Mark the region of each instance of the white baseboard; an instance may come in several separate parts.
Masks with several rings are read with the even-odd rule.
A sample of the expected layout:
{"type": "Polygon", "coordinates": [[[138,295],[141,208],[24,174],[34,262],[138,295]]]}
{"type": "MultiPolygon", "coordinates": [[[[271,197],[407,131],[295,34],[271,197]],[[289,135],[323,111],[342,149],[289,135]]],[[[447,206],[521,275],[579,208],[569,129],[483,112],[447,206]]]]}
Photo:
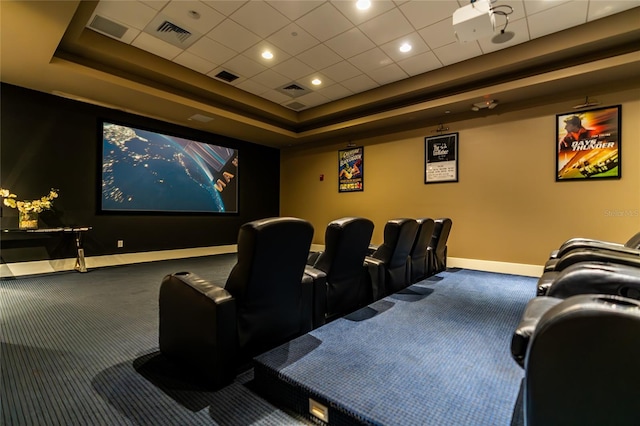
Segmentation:
{"type": "MultiPolygon", "coordinates": [[[[132,253],[88,257],[84,258],[88,269],[139,263],[166,260],[230,253],[236,253],[237,245],[207,247],[132,253]]],[[[544,267],[540,265],[521,264],[504,262],[447,257],[447,266],[491,272],[537,277],[541,277],[544,267]]],[[[0,277],[5,278],[44,274],[74,270],[75,259],[56,259],[58,260],[23,262],[4,264],[0,264],[0,277]]],[[[324,250],[324,245],[312,244],[311,251],[320,251],[324,250]]]]}
{"type": "MultiPolygon", "coordinates": [[[[237,245],[232,245],[218,246],[195,248],[168,250],[108,255],[100,256],[86,257],[85,262],[87,269],[130,264],[204,256],[237,252],[237,245]]],[[[56,272],[70,271],[74,270],[76,259],[55,259],[57,260],[10,263],[8,264],[0,264],[0,277],[4,278],[44,274],[56,272]]]]}
{"type": "Polygon", "coordinates": [[[544,270],[544,265],[538,265],[524,264],[514,263],[482,260],[459,258],[451,257],[447,257],[447,267],[453,267],[491,272],[517,275],[535,277],[540,277],[544,270]]]}

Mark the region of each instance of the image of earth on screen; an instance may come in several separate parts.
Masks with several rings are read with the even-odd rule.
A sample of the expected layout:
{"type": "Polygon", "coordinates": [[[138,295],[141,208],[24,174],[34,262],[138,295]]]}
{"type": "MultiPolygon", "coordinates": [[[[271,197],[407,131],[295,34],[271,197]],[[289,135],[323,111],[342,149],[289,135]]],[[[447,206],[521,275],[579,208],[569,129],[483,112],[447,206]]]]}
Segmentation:
{"type": "Polygon", "coordinates": [[[106,211],[147,212],[238,213],[237,177],[238,151],[233,149],[112,123],[102,122],[103,147],[102,152],[102,189],[101,210],[106,211]]]}

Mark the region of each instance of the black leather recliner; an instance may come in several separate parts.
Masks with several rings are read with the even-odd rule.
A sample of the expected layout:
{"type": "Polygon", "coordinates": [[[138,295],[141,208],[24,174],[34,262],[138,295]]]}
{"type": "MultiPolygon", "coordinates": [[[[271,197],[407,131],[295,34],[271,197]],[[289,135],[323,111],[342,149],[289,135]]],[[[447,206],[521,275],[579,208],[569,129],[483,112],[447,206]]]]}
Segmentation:
{"type": "MultiPolygon", "coordinates": [[[[218,388],[230,383],[236,375],[237,369],[250,361],[252,357],[312,330],[312,310],[313,280],[303,280],[304,271],[313,235],[313,226],[303,219],[282,217],[258,220],[241,225],[238,236],[238,259],[227,280],[224,288],[187,272],[176,273],[166,276],[161,283],[159,298],[159,351],[168,358],[193,369],[211,385],[218,388]]],[[[325,286],[324,282],[314,284],[325,286]]]]}
{"type": "Polygon", "coordinates": [[[435,224],[433,234],[429,246],[431,256],[430,263],[431,274],[436,274],[446,270],[447,256],[447,242],[452,226],[452,220],[449,218],[440,218],[435,220],[435,224]]]}
{"type": "Polygon", "coordinates": [[[552,251],[550,255],[550,259],[554,259],[559,258],[571,251],[577,249],[591,249],[610,250],[624,252],[628,252],[628,249],[636,250],[640,249],[640,231],[633,236],[624,244],[585,238],[573,238],[566,241],[556,250],[552,251]]]}
{"type": "Polygon", "coordinates": [[[372,291],[365,278],[366,268],[364,261],[374,228],[373,222],[369,219],[358,217],[345,217],[328,223],[325,233],[325,247],[324,251],[310,255],[304,272],[316,278],[319,270],[326,275],[326,288],[324,298],[320,295],[316,298],[315,309],[321,311],[322,315],[318,324],[318,318],[314,323],[314,328],[324,323],[345,315],[365,306],[373,301],[372,291]]]}
{"type": "Polygon", "coordinates": [[[581,425],[637,425],[639,419],[637,406],[640,371],[637,365],[640,354],[640,301],[617,296],[589,294],[573,296],[567,299],[541,298],[535,299],[550,299],[547,309],[541,309],[523,361],[525,376],[523,383],[524,416],[525,424],[530,426],[581,425]]]}
{"type": "Polygon", "coordinates": [[[388,295],[406,288],[410,284],[410,251],[413,244],[418,227],[417,220],[408,218],[401,218],[388,221],[385,226],[383,243],[369,256],[364,257],[368,270],[367,279],[372,290],[374,300],[378,300],[388,295]]]}
{"type": "Polygon", "coordinates": [[[410,252],[411,264],[411,270],[410,274],[411,278],[411,283],[415,283],[431,275],[430,264],[429,260],[431,257],[431,249],[429,246],[433,233],[435,225],[434,219],[428,218],[417,218],[418,230],[410,252]]]}

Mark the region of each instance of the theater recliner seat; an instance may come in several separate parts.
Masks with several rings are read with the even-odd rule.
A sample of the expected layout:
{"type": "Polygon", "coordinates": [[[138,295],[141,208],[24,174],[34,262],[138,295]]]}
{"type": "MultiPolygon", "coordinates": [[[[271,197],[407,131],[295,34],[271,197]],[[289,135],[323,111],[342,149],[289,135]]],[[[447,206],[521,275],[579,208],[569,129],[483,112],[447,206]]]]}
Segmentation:
{"type": "Polygon", "coordinates": [[[435,223],[433,219],[429,218],[420,218],[416,220],[418,223],[418,230],[412,247],[410,252],[411,264],[411,272],[410,270],[411,283],[415,283],[431,275],[429,258],[431,257],[428,253],[430,250],[429,245],[434,231],[435,223]]]}
{"type": "MultiPolygon", "coordinates": [[[[159,297],[159,351],[169,359],[194,371],[212,387],[219,388],[231,382],[235,376],[238,368],[247,363],[255,356],[312,330],[313,279],[302,279],[313,235],[313,227],[308,221],[295,218],[270,218],[243,224],[238,233],[238,259],[223,287],[187,272],[168,275],[162,281],[159,297]]],[[[316,284],[324,286],[324,281],[316,284]]]]}
{"type": "Polygon", "coordinates": [[[558,250],[554,250],[550,255],[550,259],[554,259],[559,258],[571,251],[577,249],[595,249],[619,251],[624,252],[628,252],[628,249],[636,250],[640,249],[640,231],[633,236],[624,244],[585,238],[573,238],[566,241],[560,246],[558,250]]]}
{"type": "Polygon", "coordinates": [[[523,364],[525,370],[523,403],[525,424],[532,426],[580,425],[637,425],[639,420],[637,404],[640,379],[640,369],[636,367],[640,358],[640,301],[617,296],[591,294],[574,296],[551,304],[548,310],[543,310],[531,337],[523,364]]]}
{"type": "Polygon", "coordinates": [[[404,218],[388,220],[385,226],[383,243],[369,256],[364,259],[368,269],[367,279],[372,289],[373,299],[377,300],[403,289],[410,285],[410,259],[409,254],[417,233],[418,225],[416,219],[404,218]]]}
{"type": "Polygon", "coordinates": [[[329,222],[325,232],[325,250],[319,253],[313,253],[309,258],[304,272],[315,278],[324,274],[326,278],[326,287],[324,295],[317,295],[315,306],[316,312],[320,311],[321,315],[315,315],[314,328],[328,321],[345,315],[365,306],[373,301],[372,290],[366,279],[366,268],[364,261],[374,228],[373,222],[369,219],[358,217],[347,217],[329,222]]]}
{"type": "Polygon", "coordinates": [[[431,274],[436,274],[446,270],[447,258],[447,242],[452,226],[452,220],[449,218],[440,218],[435,220],[435,224],[433,234],[429,246],[431,258],[430,263],[431,274]]]}

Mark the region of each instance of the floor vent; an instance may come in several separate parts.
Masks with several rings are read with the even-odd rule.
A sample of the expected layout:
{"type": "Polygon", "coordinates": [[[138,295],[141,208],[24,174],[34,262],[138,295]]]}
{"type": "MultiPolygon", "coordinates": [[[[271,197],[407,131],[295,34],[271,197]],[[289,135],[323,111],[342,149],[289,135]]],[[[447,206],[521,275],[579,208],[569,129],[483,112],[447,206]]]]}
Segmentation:
{"type": "Polygon", "coordinates": [[[219,72],[219,73],[215,75],[215,78],[217,78],[227,82],[231,82],[239,78],[239,77],[229,72],[223,70],[219,72]]]}
{"type": "Polygon", "coordinates": [[[311,90],[305,87],[298,83],[292,82],[275,89],[279,92],[285,94],[294,98],[307,94],[311,92],[311,90]]]}
{"type": "Polygon", "coordinates": [[[95,15],[89,24],[89,28],[93,29],[99,32],[117,39],[121,39],[124,35],[127,32],[128,28],[115,22],[103,17],[99,15],[95,15]]]}

